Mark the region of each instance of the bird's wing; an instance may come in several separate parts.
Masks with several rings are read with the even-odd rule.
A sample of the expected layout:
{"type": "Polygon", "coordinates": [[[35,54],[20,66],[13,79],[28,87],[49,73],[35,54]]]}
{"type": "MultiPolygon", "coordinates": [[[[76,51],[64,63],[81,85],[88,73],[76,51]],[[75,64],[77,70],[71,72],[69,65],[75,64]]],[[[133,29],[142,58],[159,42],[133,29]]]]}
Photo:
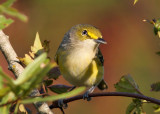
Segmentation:
{"type": "MultiPolygon", "coordinates": [[[[104,64],[104,59],[102,54],[99,48],[98,49],[96,56],[96,59],[97,57],[99,61],[98,62],[102,67],[104,64]]],[[[101,90],[107,89],[108,88],[107,84],[103,78],[102,80],[98,85],[97,87],[101,90]]]]}
{"type": "Polygon", "coordinates": [[[104,59],[102,54],[99,48],[98,49],[96,55],[96,57],[94,57],[99,59],[99,63],[102,67],[104,63],[104,59]]]}
{"type": "Polygon", "coordinates": [[[56,53],[54,59],[57,64],[58,64],[58,55],[56,51],[56,53]]]}
{"type": "Polygon", "coordinates": [[[59,64],[58,61],[58,55],[59,57],[61,53],[62,55],[63,51],[63,49],[62,51],[60,47],[59,46],[55,55],[54,59],[57,64],[59,64]]]}
{"type": "MultiPolygon", "coordinates": [[[[49,75],[49,78],[57,79],[61,74],[59,67],[59,66],[52,68],[49,73],[50,74],[52,75],[49,75]]],[[[55,55],[54,59],[58,66],[58,50],[55,55]]]]}

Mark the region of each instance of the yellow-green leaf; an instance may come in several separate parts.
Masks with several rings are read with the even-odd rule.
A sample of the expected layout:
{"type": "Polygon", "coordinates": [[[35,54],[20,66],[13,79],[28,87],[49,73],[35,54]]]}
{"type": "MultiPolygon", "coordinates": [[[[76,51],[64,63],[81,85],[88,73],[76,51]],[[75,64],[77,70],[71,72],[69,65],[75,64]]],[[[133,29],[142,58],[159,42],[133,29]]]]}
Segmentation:
{"type": "Polygon", "coordinates": [[[139,88],[137,84],[130,75],[124,75],[126,76],[122,76],[119,82],[118,82],[114,85],[116,89],[116,91],[121,92],[125,92],[136,93],[141,94],[141,91],[140,93],[139,88]]]}
{"type": "Polygon", "coordinates": [[[20,61],[21,62],[25,65],[26,65],[26,66],[32,62],[33,62],[33,59],[27,54],[26,53],[24,58],[18,57],[17,57],[20,61]]]}
{"type": "Polygon", "coordinates": [[[2,4],[3,6],[8,7],[12,6],[13,4],[16,0],[8,0],[2,4]]]}
{"type": "Polygon", "coordinates": [[[139,0],[134,0],[134,6],[138,1],[139,0]]]}
{"type": "Polygon", "coordinates": [[[73,86],[62,85],[58,84],[60,85],[53,85],[48,87],[51,91],[59,94],[64,93],[71,89],[72,87],[73,86]]]}
{"type": "Polygon", "coordinates": [[[13,23],[13,20],[11,19],[6,19],[5,16],[1,15],[0,16],[0,30],[1,30],[7,27],[12,23],[13,23]]]}
{"type": "Polygon", "coordinates": [[[33,58],[35,58],[35,55],[31,52],[29,52],[29,55],[33,58]]]}
{"type": "Polygon", "coordinates": [[[36,71],[32,77],[31,76],[30,80],[27,81],[29,82],[24,82],[26,83],[22,84],[18,86],[22,88],[21,89],[25,91],[23,95],[24,96],[28,95],[31,90],[34,90],[32,89],[38,86],[36,85],[39,85],[42,81],[43,79],[46,75],[49,70],[53,67],[54,67],[55,64],[50,64],[47,58],[45,62],[44,60],[44,63],[40,65],[40,68],[36,70],[36,71]]]}
{"type": "Polygon", "coordinates": [[[6,74],[3,72],[1,66],[0,69],[0,76],[7,80],[7,82],[6,83],[12,87],[16,86],[14,84],[14,80],[11,79],[13,78],[11,78],[6,74]]]}
{"type": "Polygon", "coordinates": [[[154,25],[154,29],[153,27],[154,33],[156,36],[157,34],[160,39],[160,19],[152,19],[151,21],[146,19],[142,21],[147,22],[153,25],[154,25]]]}
{"type": "Polygon", "coordinates": [[[36,102],[40,102],[53,101],[57,100],[71,97],[76,95],[82,92],[87,88],[83,86],[78,88],[77,88],[69,92],[60,94],[59,95],[55,95],[46,97],[42,98],[44,97],[39,97],[27,99],[21,101],[21,103],[26,104],[36,102]]]}
{"type": "Polygon", "coordinates": [[[42,44],[40,40],[40,38],[38,33],[37,31],[36,37],[34,43],[33,47],[32,45],[31,47],[31,51],[35,54],[40,50],[43,49],[42,44]]]}
{"type": "Polygon", "coordinates": [[[4,88],[3,87],[4,82],[2,81],[4,81],[2,76],[0,74],[0,89],[4,88]]]}
{"type": "Polygon", "coordinates": [[[132,99],[132,101],[128,106],[126,110],[126,114],[144,114],[142,110],[142,104],[143,104],[141,100],[139,99],[132,99]]]}
{"type": "Polygon", "coordinates": [[[17,85],[23,84],[24,83],[29,80],[31,79],[29,78],[32,78],[38,71],[39,69],[40,71],[40,65],[45,61],[47,57],[46,53],[43,53],[43,54],[36,58],[32,63],[27,66],[23,72],[19,77],[17,80],[16,79],[14,83],[17,85]]]}
{"type": "Polygon", "coordinates": [[[10,90],[10,88],[9,87],[5,87],[5,88],[0,89],[0,98],[1,98],[7,94],[10,90]]]}
{"type": "Polygon", "coordinates": [[[160,112],[160,106],[156,104],[156,105],[153,106],[154,110],[154,112],[160,112]]]}
{"type": "Polygon", "coordinates": [[[24,114],[28,114],[28,113],[23,104],[21,104],[20,103],[19,108],[20,113],[24,114]]]}
{"type": "Polygon", "coordinates": [[[6,7],[2,5],[0,5],[0,11],[3,13],[16,17],[22,21],[26,22],[28,20],[27,16],[26,16],[23,14],[19,12],[14,8],[10,7],[6,7]]]}
{"type": "Polygon", "coordinates": [[[160,31],[157,32],[159,33],[157,33],[159,38],[160,38],[160,31]]]}
{"type": "Polygon", "coordinates": [[[157,83],[153,83],[151,86],[152,89],[150,90],[155,91],[157,92],[160,91],[160,82],[155,82],[157,83]]]}

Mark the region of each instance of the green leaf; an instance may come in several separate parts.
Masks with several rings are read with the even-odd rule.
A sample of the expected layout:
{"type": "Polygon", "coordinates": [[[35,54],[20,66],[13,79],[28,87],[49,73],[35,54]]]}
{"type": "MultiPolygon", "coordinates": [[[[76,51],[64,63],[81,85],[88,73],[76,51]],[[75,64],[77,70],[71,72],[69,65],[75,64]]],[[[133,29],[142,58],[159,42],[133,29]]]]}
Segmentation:
{"type": "Polygon", "coordinates": [[[82,92],[87,88],[85,87],[80,87],[78,88],[77,88],[69,92],[56,95],[52,96],[44,97],[45,98],[39,97],[33,98],[22,100],[21,103],[26,104],[36,102],[40,102],[53,101],[57,100],[71,97],[76,95],[82,92]]]}
{"type": "Polygon", "coordinates": [[[131,114],[131,112],[135,109],[135,105],[132,101],[128,106],[126,110],[126,114],[131,114]]]}
{"type": "Polygon", "coordinates": [[[10,87],[15,87],[14,81],[6,74],[3,72],[1,66],[0,69],[0,77],[2,77],[8,81],[6,82],[9,86],[10,84],[10,87]]]}
{"type": "Polygon", "coordinates": [[[117,92],[125,92],[136,93],[141,94],[141,91],[140,93],[139,88],[135,81],[134,81],[130,75],[125,75],[127,76],[122,76],[119,82],[118,82],[114,85],[115,87],[117,92]]]}
{"type": "Polygon", "coordinates": [[[6,19],[5,16],[1,15],[0,16],[0,30],[1,30],[7,27],[12,23],[13,23],[13,20],[11,19],[6,19]]]}
{"type": "Polygon", "coordinates": [[[158,32],[160,29],[160,19],[155,20],[157,19],[153,19],[152,21],[154,22],[154,26],[156,30],[157,29],[158,32]]]}
{"type": "Polygon", "coordinates": [[[13,93],[11,92],[7,94],[2,98],[1,99],[0,105],[4,105],[5,104],[9,102],[7,101],[12,101],[13,100],[14,102],[15,98],[15,97],[13,93]]]}
{"type": "Polygon", "coordinates": [[[45,79],[47,80],[43,80],[43,81],[45,85],[46,86],[50,86],[53,82],[53,80],[45,79]]]}
{"type": "Polygon", "coordinates": [[[160,19],[156,19],[158,20],[154,19],[150,20],[152,21],[144,19],[144,20],[142,21],[147,22],[151,24],[155,26],[154,27],[153,30],[155,35],[158,35],[159,39],[160,37],[160,19]]]}
{"type": "Polygon", "coordinates": [[[35,76],[31,78],[26,84],[22,84],[20,87],[24,90],[25,90],[24,95],[23,93],[24,96],[28,95],[31,90],[41,83],[43,79],[46,75],[49,70],[53,67],[54,67],[54,64],[48,64],[46,62],[44,68],[40,70],[37,74],[33,75],[35,76]]]}
{"type": "Polygon", "coordinates": [[[61,74],[58,66],[53,68],[52,68],[47,75],[50,79],[55,79],[56,80],[61,74]]]}
{"type": "Polygon", "coordinates": [[[139,0],[134,0],[134,6],[138,1],[139,0]]]}
{"type": "Polygon", "coordinates": [[[17,80],[16,79],[14,83],[17,85],[19,85],[23,84],[29,80],[33,77],[36,75],[34,74],[36,74],[42,69],[41,65],[44,65],[42,63],[46,60],[47,56],[47,55],[48,54],[44,53],[38,57],[24,69],[23,73],[21,74],[17,80]]]}
{"type": "Polygon", "coordinates": [[[7,95],[2,98],[1,99],[0,105],[7,103],[7,102],[9,99],[9,94],[5,94],[7,95]]]}
{"type": "Polygon", "coordinates": [[[5,87],[5,88],[0,89],[0,98],[4,97],[8,92],[9,94],[10,88],[9,87],[5,87]]]}
{"type": "Polygon", "coordinates": [[[23,15],[25,14],[20,13],[15,9],[11,7],[6,7],[2,5],[0,5],[0,11],[3,13],[16,17],[22,21],[26,22],[28,20],[27,16],[23,15]]]}
{"type": "Polygon", "coordinates": [[[7,79],[6,80],[6,84],[8,80],[8,83],[9,81],[10,86],[15,86],[11,84],[13,84],[13,83],[11,79],[12,78],[10,78],[4,74],[1,67],[0,68],[0,98],[4,97],[10,90],[10,88],[7,84],[4,88],[4,82],[3,78],[7,79]]]}
{"type": "Polygon", "coordinates": [[[48,87],[51,91],[59,94],[63,93],[68,92],[68,89],[69,91],[72,87],[71,86],[61,85],[53,85],[48,87]]]}
{"type": "Polygon", "coordinates": [[[3,105],[5,106],[1,107],[0,108],[0,113],[3,114],[9,114],[10,109],[11,105],[11,104],[4,105],[5,104],[9,102],[9,101],[12,102],[10,101],[15,101],[16,98],[14,94],[12,93],[14,92],[9,92],[7,95],[6,93],[4,97],[0,99],[0,105],[3,105]]]}
{"type": "Polygon", "coordinates": [[[10,106],[11,105],[5,105],[7,106],[0,107],[0,110],[1,114],[10,114],[9,110],[10,106]]]}
{"type": "Polygon", "coordinates": [[[160,56],[160,51],[159,51],[157,52],[155,53],[160,56]]]}
{"type": "Polygon", "coordinates": [[[155,82],[157,83],[153,83],[151,86],[152,90],[151,88],[152,91],[157,91],[155,92],[160,91],[160,82],[155,82]]]}
{"type": "MultiPolygon", "coordinates": [[[[19,101],[16,105],[15,103],[15,107],[14,114],[18,114],[18,108],[20,104],[19,101]]],[[[22,112],[22,114],[23,114],[23,113],[22,112]]]]}
{"type": "Polygon", "coordinates": [[[44,43],[43,41],[42,45],[44,49],[44,51],[48,53],[50,50],[50,46],[49,45],[50,41],[44,40],[44,43]]]}
{"type": "MultiPolygon", "coordinates": [[[[3,84],[3,78],[0,74],[0,91],[3,87],[4,82],[3,84]]],[[[0,71],[1,73],[1,69],[0,71]]]]}
{"type": "Polygon", "coordinates": [[[142,114],[143,113],[142,108],[142,104],[143,104],[141,100],[139,99],[133,99],[133,100],[128,106],[126,110],[126,114],[142,114]]]}
{"type": "Polygon", "coordinates": [[[150,20],[152,21],[146,20],[146,21],[154,25],[154,33],[156,36],[157,34],[160,39],[160,19],[156,19],[158,20],[154,19],[150,20]]]}
{"type": "Polygon", "coordinates": [[[13,4],[16,0],[7,0],[6,2],[2,4],[3,6],[8,7],[12,6],[13,4]]]}

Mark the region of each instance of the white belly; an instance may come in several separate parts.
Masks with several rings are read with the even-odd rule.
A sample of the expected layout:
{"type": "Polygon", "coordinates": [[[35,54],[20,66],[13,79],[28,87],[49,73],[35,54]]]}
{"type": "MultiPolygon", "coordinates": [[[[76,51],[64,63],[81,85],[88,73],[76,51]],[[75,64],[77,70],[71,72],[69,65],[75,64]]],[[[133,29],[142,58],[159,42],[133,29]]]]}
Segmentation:
{"type": "MultiPolygon", "coordinates": [[[[100,82],[103,76],[103,66],[99,66],[96,62],[97,61],[93,60],[95,56],[95,52],[91,51],[93,52],[89,53],[89,50],[86,54],[86,50],[81,50],[81,52],[72,52],[72,54],[67,55],[63,55],[63,61],[59,62],[60,69],[63,76],[67,81],[76,86],[91,86],[95,85],[95,84],[100,82]],[[97,77],[98,75],[98,79],[97,77]]],[[[62,60],[61,58],[60,60],[62,60]]]]}

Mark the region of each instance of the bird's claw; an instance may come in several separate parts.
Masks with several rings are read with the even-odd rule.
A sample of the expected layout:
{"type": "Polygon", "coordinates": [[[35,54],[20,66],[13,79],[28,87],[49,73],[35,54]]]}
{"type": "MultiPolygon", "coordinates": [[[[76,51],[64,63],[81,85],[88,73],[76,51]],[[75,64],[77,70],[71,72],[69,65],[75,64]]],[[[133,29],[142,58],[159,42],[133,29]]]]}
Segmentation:
{"type": "Polygon", "coordinates": [[[88,102],[89,101],[91,100],[91,96],[90,98],[89,93],[92,93],[96,86],[93,86],[85,92],[83,96],[84,101],[86,98],[88,102]]]}
{"type": "Polygon", "coordinates": [[[68,104],[63,102],[63,99],[59,100],[58,101],[58,106],[64,108],[65,110],[68,106],[68,104]]]}
{"type": "Polygon", "coordinates": [[[88,90],[85,94],[84,92],[83,99],[85,100],[86,98],[88,102],[89,101],[91,100],[91,97],[89,97],[89,93],[88,90]]]}

